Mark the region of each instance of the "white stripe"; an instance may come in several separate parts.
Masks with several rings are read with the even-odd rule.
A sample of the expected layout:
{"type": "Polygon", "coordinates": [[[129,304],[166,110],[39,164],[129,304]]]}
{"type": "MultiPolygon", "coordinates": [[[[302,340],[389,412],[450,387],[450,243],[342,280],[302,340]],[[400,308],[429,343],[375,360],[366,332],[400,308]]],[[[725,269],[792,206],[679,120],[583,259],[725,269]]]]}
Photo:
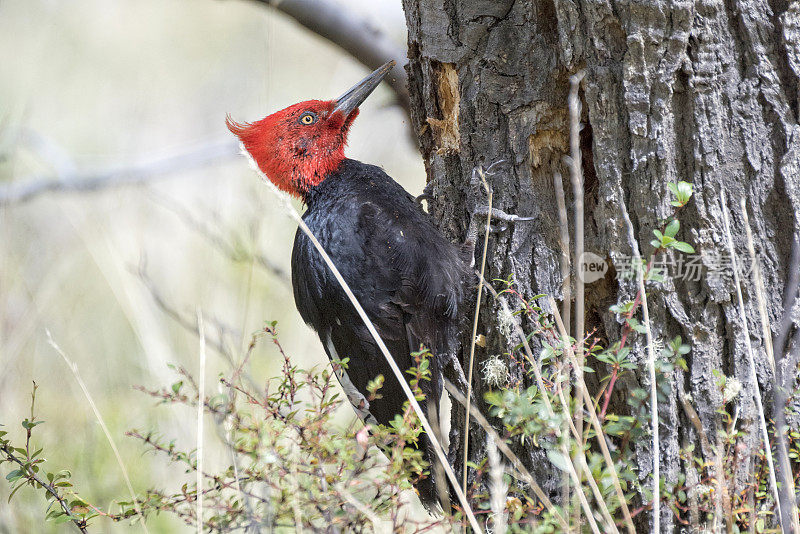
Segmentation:
{"type": "MultiPolygon", "coordinates": [[[[339,365],[334,365],[334,370],[340,384],[360,419],[364,422],[377,425],[377,421],[369,411],[369,402],[363,394],[357,390],[344,369],[339,365]]],[[[329,331],[325,336],[325,344],[332,359],[339,360],[338,354],[334,346],[329,331]]]]}

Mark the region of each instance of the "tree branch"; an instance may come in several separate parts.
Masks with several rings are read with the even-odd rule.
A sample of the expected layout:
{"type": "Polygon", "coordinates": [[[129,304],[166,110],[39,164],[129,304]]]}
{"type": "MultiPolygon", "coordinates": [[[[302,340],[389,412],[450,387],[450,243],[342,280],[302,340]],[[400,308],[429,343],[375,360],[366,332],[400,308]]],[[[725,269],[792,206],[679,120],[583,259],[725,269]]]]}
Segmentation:
{"type": "Polygon", "coordinates": [[[239,150],[238,143],[232,140],[223,142],[208,143],[193,149],[151,161],[94,172],[85,172],[69,171],[56,177],[24,179],[0,188],[0,206],[11,204],[19,204],[29,201],[46,192],[92,192],[115,186],[136,185],[164,178],[173,173],[204,166],[215,161],[236,156],[239,150]]]}
{"type": "Polygon", "coordinates": [[[25,477],[30,481],[34,481],[40,486],[56,500],[64,512],[70,519],[70,520],[82,533],[87,534],[86,522],[75,516],[72,512],[65,498],[60,494],[55,486],[47,483],[41,478],[21,460],[16,456],[9,446],[4,444],[0,446],[0,451],[6,456],[8,460],[19,465],[25,473],[25,477]]]}
{"type": "Polygon", "coordinates": [[[267,5],[287,15],[312,32],[326,39],[342,49],[372,71],[390,60],[396,60],[396,65],[386,80],[395,92],[399,104],[410,116],[410,103],[405,66],[408,60],[405,50],[377,28],[368,20],[353,12],[328,0],[253,0],[259,3],[267,5]]]}

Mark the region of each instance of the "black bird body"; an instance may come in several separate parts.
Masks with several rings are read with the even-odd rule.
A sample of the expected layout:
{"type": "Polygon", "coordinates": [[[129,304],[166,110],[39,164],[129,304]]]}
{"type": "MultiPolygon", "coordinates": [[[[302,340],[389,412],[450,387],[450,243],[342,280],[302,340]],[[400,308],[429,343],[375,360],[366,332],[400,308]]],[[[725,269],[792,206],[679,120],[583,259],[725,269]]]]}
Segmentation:
{"type": "MultiPolygon", "coordinates": [[[[428,407],[437,410],[441,393],[441,355],[453,350],[466,269],[457,248],[440,233],[412,196],[378,167],[345,158],[336,170],[303,196],[308,208],[302,218],[327,252],[370,318],[401,370],[416,366],[411,354],[424,346],[434,352],[430,364],[431,380],[421,383],[428,407]]],[[[333,360],[349,359],[347,369],[338,378],[363,421],[387,425],[401,411],[406,398],[395,376],[360,317],[309,238],[298,229],[292,255],[292,280],[296,305],[303,319],[317,331],[328,355],[333,360]],[[367,383],[382,374],[385,380],[378,399],[367,402],[367,383]]],[[[430,505],[437,500],[431,476],[418,486],[423,503],[430,505]]],[[[426,435],[422,435],[423,450],[429,462],[434,458],[426,435]]]]}
{"type": "MultiPolygon", "coordinates": [[[[458,248],[445,239],[412,197],[380,168],[345,158],[344,151],[348,132],[362,102],[394,68],[394,61],[384,64],[334,101],[311,100],[295,104],[253,123],[239,123],[228,117],[227,126],[240,140],[244,153],[250,157],[251,163],[278,188],[302,199],[308,205],[303,219],[336,265],[379,333],[401,371],[417,365],[411,354],[424,346],[434,354],[429,363],[431,379],[419,383],[427,398],[422,408],[437,416],[442,387],[441,368],[446,356],[453,354],[466,269],[458,248]]],[[[292,255],[292,279],[296,305],[303,319],[317,331],[331,360],[348,360],[347,368],[337,370],[341,384],[363,421],[388,425],[401,411],[406,398],[399,382],[357,312],[309,238],[298,229],[292,255]],[[367,384],[381,374],[385,380],[377,398],[368,402],[367,384]]],[[[417,487],[424,505],[432,507],[438,500],[432,476],[421,480],[417,487]]],[[[429,463],[435,458],[428,435],[422,434],[420,447],[429,463]]]]}

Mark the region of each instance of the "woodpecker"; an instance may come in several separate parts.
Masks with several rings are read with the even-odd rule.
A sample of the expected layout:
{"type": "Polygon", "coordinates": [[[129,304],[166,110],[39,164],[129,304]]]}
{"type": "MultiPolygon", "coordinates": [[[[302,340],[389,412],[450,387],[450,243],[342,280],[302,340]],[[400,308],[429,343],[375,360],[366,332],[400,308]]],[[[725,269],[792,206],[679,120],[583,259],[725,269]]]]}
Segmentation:
{"type": "MultiPolygon", "coordinates": [[[[410,354],[424,346],[432,352],[430,381],[420,381],[425,398],[422,408],[437,416],[442,390],[442,369],[446,355],[454,354],[459,316],[467,270],[461,250],[442,235],[417,201],[379,167],[344,157],[349,129],[359,112],[359,106],[391,71],[393,60],[374,71],[335,100],[312,100],[295,104],[253,123],[237,123],[228,116],[226,124],[255,164],[278,188],[302,200],[307,208],[302,217],[341,273],[376,328],[401,371],[417,365],[410,354]]],[[[331,361],[348,360],[346,368],[335,366],[338,378],[357,414],[366,423],[387,425],[401,412],[406,396],[375,341],[309,238],[299,228],[295,236],[291,265],[294,299],[300,315],[317,333],[331,361]],[[378,398],[368,399],[367,383],[380,375],[385,379],[378,398]]],[[[433,468],[416,483],[422,503],[430,509],[439,505],[433,468]]],[[[417,446],[431,465],[435,457],[429,437],[423,433],[417,446]]]]}

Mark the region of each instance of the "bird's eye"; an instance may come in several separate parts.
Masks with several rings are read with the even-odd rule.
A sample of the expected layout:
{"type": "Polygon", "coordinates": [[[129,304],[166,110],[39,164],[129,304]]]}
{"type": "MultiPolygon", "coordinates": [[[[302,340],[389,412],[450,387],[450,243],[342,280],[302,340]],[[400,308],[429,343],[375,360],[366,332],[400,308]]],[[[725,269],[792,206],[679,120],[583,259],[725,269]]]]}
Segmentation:
{"type": "Polygon", "coordinates": [[[313,124],[317,120],[317,116],[313,113],[311,112],[307,112],[300,116],[299,122],[302,124],[307,125],[313,124]]]}

